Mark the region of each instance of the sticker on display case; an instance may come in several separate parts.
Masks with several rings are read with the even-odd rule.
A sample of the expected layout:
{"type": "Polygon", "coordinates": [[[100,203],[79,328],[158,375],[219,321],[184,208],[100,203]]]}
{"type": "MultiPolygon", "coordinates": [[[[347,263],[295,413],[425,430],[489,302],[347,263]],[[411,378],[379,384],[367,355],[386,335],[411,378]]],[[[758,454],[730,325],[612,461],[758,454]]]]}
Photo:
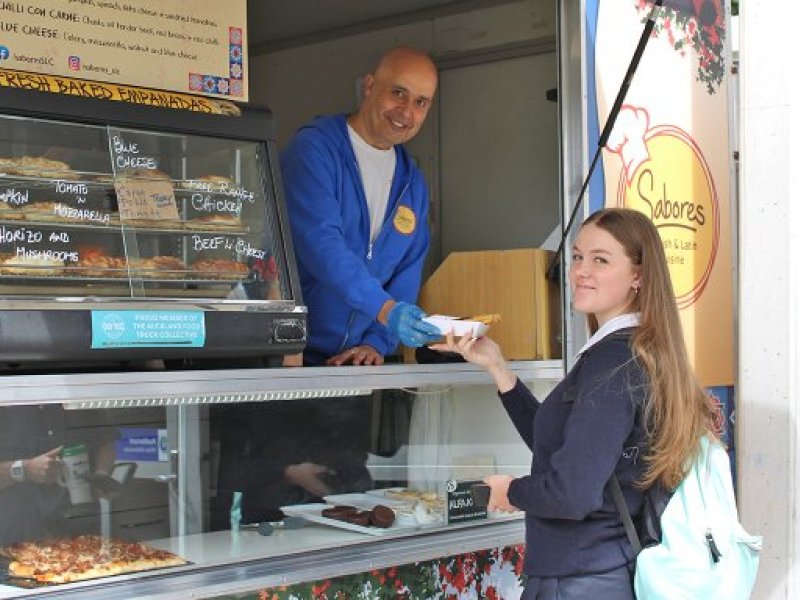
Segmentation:
{"type": "Polygon", "coordinates": [[[167,434],[166,429],[144,428],[119,428],[119,437],[116,442],[116,460],[121,461],[152,462],[166,462],[169,457],[167,449],[167,434]]]}
{"type": "Polygon", "coordinates": [[[468,480],[464,481],[448,480],[446,487],[446,517],[448,523],[456,523],[477,520],[487,519],[488,515],[486,502],[481,499],[476,498],[478,487],[483,488],[481,480],[468,480]]]}
{"type": "Polygon", "coordinates": [[[144,347],[203,347],[205,343],[205,320],[203,311],[125,311],[97,310],[91,312],[92,328],[92,349],[102,349],[144,347]]]}

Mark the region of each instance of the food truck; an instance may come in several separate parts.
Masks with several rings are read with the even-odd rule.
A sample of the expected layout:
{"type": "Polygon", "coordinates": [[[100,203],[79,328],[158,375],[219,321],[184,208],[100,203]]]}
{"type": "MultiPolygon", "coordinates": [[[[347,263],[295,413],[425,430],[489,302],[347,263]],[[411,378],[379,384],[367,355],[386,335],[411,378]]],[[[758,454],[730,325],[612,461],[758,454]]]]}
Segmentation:
{"type": "Polygon", "coordinates": [[[308,327],[284,200],[278,155],[296,129],[316,115],[354,111],[361,79],[385,49],[403,43],[428,51],[440,69],[436,104],[419,135],[407,146],[431,187],[431,241],[419,304],[427,311],[462,316],[500,312],[502,320],[488,330],[506,351],[514,372],[542,398],[566,373],[587,336],[585,321],[569,309],[569,289],[548,267],[567,268],[569,257],[556,251],[573,208],[580,217],[605,205],[634,206],[673,230],[664,239],[696,368],[731,416],[734,402],[734,207],[728,126],[731,52],[729,6],[713,1],[713,16],[684,1],[663,12],[620,114],[621,126],[602,148],[602,167],[581,192],[599,138],[649,12],[646,1],[613,10],[603,2],[559,3],[541,0],[398,3],[394,13],[370,13],[374,8],[339,7],[316,22],[300,3],[284,10],[271,3],[175,2],[167,12],[156,0],[143,0],[138,10],[87,4],[37,16],[58,39],[96,47],[82,56],[57,47],[44,57],[10,47],[14,62],[2,63],[0,251],[0,417],[22,438],[35,438],[40,454],[65,446],[98,474],[88,503],[66,475],[50,483],[60,518],[50,529],[22,526],[40,507],[41,490],[25,477],[21,442],[4,444],[10,480],[3,505],[5,574],[0,597],[128,598],[333,597],[395,589],[398,597],[431,598],[464,594],[511,599],[521,593],[524,515],[488,512],[477,500],[476,483],[490,473],[526,474],[531,457],[503,413],[487,374],[462,362],[431,363],[401,350],[383,366],[283,367],[282,357],[303,351],[308,327]],[[317,497],[286,480],[287,466],[329,460],[325,496],[317,497]],[[145,54],[156,75],[113,60],[115,45],[98,31],[113,24],[127,53],[145,54]],[[26,571],[23,551],[32,547],[63,555],[63,561],[26,571]],[[657,101],[665,72],[682,82],[674,102],[657,101]],[[690,165],[693,185],[678,189],[683,173],[675,164],[690,165]],[[78,554],[91,557],[94,568],[70,566],[78,554]],[[705,127],[693,128],[695,110],[709,117],[705,127]],[[325,430],[340,420],[348,435],[325,430]],[[338,509],[354,505],[361,521],[338,509]]]}

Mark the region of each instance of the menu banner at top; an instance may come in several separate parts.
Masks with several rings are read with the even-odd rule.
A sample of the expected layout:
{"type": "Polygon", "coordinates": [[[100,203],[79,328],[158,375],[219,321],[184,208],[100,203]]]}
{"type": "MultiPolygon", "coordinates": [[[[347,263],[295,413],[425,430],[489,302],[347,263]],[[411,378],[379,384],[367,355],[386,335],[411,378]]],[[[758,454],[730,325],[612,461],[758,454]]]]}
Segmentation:
{"type": "Polygon", "coordinates": [[[0,67],[44,74],[184,92],[242,101],[248,101],[247,62],[246,0],[229,0],[223,3],[211,0],[25,0],[8,2],[0,0],[0,67]]]}

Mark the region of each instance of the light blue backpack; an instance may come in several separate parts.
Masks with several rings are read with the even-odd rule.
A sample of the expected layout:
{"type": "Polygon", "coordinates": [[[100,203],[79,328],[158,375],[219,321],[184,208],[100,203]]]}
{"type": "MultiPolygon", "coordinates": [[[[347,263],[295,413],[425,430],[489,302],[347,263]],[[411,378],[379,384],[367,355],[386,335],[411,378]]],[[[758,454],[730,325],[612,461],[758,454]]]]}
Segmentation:
{"type": "Polygon", "coordinates": [[[739,523],[728,456],[720,443],[703,436],[700,453],[691,469],[669,500],[660,520],[662,534],[661,543],[642,549],[622,496],[616,476],[612,478],[612,489],[630,540],[637,553],[634,586],[637,600],[745,600],[749,598],[756,578],[762,541],[761,537],[748,534],[739,523]]]}

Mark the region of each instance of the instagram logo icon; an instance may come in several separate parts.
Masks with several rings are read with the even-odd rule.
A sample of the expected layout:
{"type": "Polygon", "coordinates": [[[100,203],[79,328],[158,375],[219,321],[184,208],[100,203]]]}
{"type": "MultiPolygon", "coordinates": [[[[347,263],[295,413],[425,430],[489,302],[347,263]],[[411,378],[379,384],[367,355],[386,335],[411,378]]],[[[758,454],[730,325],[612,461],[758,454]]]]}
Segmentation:
{"type": "Polygon", "coordinates": [[[69,56],[68,61],[68,65],[70,70],[79,71],[81,68],[81,64],[79,56],[69,56]]]}

